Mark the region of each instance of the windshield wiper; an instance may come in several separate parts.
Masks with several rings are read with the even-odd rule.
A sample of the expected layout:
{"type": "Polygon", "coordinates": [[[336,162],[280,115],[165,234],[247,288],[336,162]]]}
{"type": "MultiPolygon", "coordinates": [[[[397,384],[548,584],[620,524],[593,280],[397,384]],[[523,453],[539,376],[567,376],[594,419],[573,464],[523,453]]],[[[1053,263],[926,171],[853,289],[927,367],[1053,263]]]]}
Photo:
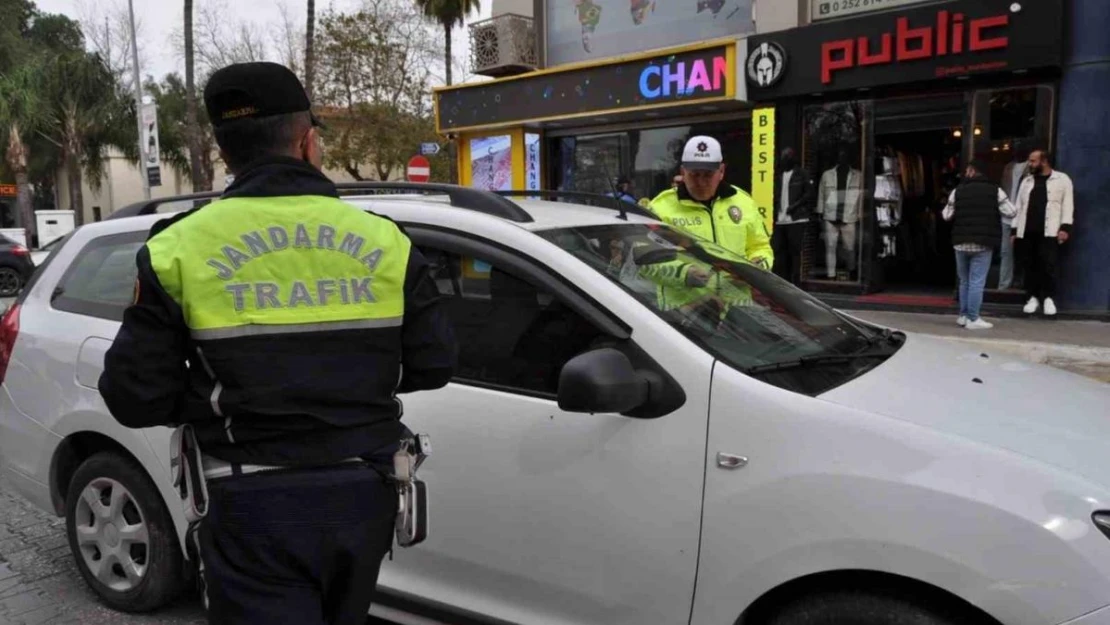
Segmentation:
{"type": "Polygon", "coordinates": [[[751,366],[742,371],[747,374],[756,374],[800,369],[815,365],[848,364],[855,361],[867,359],[885,359],[891,356],[892,352],[882,351],[868,351],[863,353],[851,354],[821,354],[805,356],[796,359],[773,363],[751,366]]]}

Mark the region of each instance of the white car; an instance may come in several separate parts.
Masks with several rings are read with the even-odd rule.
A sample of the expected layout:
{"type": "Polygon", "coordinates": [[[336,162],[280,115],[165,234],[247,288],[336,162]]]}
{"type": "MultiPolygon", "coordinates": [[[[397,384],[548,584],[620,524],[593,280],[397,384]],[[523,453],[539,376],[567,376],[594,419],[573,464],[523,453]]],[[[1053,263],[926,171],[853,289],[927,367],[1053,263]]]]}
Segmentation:
{"type": "MultiPolygon", "coordinates": [[[[420,471],[432,493],[430,539],[385,561],[372,613],[403,622],[478,622],[539,624],[790,625],[852,622],[867,625],[1108,625],[1110,616],[1110,385],[931,338],[877,328],[840,313],[785,282],[648,218],[599,207],[502,197],[467,189],[423,196],[415,186],[409,195],[353,195],[348,201],[398,221],[432,262],[460,340],[460,367],[453,383],[441,390],[404,396],[406,425],[430,434],[435,453],[420,471]],[[707,285],[685,289],[672,282],[694,265],[712,274],[707,285]]],[[[92,588],[111,606],[145,611],[163,605],[189,577],[182,539],[185,525],[168,473],[169,429],[129,430],[110,417],[96,389],[103,359],[132,295],[135,254],[159,214],[108,220],[80,228],[52,255],[0,325],[0,458],[15,487],[41,507],[64,516],[76,560],[92,588]]]]}

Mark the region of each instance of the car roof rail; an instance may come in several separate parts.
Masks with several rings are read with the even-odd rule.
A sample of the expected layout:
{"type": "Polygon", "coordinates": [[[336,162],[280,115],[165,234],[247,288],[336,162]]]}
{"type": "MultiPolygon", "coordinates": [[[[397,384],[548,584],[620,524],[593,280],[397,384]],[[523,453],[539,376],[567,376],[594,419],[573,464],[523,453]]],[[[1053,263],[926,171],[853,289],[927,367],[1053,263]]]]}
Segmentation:
{"type": "MultiPolygon", "coordinates": [[[[335,184],[340,196],[412,193],[447,196],[451,206],[474,211],[520,223],[533,222],[533,217],[518,205],[507,198],[491,192],[452,184],[436,183],[415,183],[400,181],[363,181],[335,184]]],[[[204,192],[147,200],[131,204],[109,214],[105,219],[113,219],[154,214],[162,204],[191,201],[195,203],[220,198],[223,192],[217,191],[204,192]]]]}
{"type": "Polygon", "coordinates": [[[521,207],[507,198],[492,192],[453,184],[439,183],[416,183],[401,181],[373,181],[366,182],[340,183],[336,185],[340,193],[349,192],[353,194],[379,194],[383,192],[404,193],[446,194],[452,207],[461,208],[499,217],[515,222],[525,223],[534,221],[533,217],[521,207]]]}
{"type": "Polygon", "coordinates": [[[618,211],[621,219],[627,220],[626,212],[649,218],[656,219],[655,215],[645,208],[637,204],[633,204],[610,195],[590,192],[555,190],[512,190],[504,191],[498,190],[492,192],[498,195],[506,197],[522,197],[557,200],[562,199],[572,200],[592,206],[618,211]]]}

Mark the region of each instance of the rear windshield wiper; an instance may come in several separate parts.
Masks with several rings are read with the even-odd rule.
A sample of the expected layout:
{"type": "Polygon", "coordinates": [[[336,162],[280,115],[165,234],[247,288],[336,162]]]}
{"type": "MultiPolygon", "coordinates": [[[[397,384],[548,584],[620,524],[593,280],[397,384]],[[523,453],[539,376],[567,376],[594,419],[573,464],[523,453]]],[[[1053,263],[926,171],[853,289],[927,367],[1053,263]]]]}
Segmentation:
{"type": "Polygon", "coordinates": [[[799,369],[815,365],[848,364],[855,361],[867,359],[885,359],[893,354],[885,351],[868,351],[863,353],[853,354],[822,354],[806,356],[796,359],[775,363],[771,363],[749,367],[742,371],[747,374],[757,374],[799,369]]]}

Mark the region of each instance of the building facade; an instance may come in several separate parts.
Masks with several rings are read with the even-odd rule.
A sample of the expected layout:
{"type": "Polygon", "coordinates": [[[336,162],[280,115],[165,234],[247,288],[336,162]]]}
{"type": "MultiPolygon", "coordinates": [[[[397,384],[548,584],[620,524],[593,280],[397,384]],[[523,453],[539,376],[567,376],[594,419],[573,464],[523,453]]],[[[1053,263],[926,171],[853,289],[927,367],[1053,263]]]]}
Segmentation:
{"type": "MultiPolygon", "coordinates": [[[[774,158],[786,147],[794,147],[817,187],[824,215],[810,225],[803,255],[804,287],[827,297],[921,309],[950,307],[956,278],[949,227],[939,214],[965,163],[972,158],[986,162],[990,179],[1006,185],[1030,148],[1052,150],[1058,169],[1072,176],[1076,193],[1075,230],[1062,255],[1061,305],[1072,311],[1105,315],[1110,309],[1110,184],[1104,168],[1110,161],[1110,48],[1102,35],[1110,25],[1110,3],[1100,0],[889,0],[864,4],[847,0],[700,0],[682,12],[632,0],[628,7],[609,0],[581,0],[574,11],[552,0],[539,0],[534,7],[537,69],[477,84],[436,90],[437,130],[458,143],[460,180],[475,187],[609,192],[616,177],[631,178],[637,197],[652,197],[670,184],[686,137],[709,133],[723,141],[728,181],[750,191],[773,223],[772,197],[779,174],[774,158]]],[[[1001,259],[998,253],[988,281],[988,303],[1018,306],[1023,299],[1020,266],[1008,289],[1000,288],[1001,259]]]]}

